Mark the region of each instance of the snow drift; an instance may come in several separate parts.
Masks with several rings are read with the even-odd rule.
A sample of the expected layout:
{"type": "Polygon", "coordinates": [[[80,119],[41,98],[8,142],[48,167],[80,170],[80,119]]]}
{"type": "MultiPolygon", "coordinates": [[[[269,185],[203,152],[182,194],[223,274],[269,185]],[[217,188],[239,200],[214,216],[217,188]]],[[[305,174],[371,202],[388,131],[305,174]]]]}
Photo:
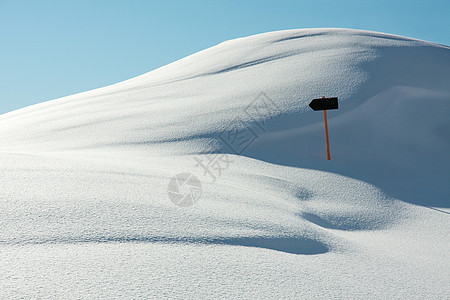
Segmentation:
{"type": "Polygon", "coordinates": [[[37,296],[41,293],[58,297],[72,295],[74,290],[79,295],[191,297],[217,295],[257,297],[335,296],[340,297],[426,297],[448,295],[448,263],[443,263],[449,247],[448,184],[450,133],[450,47],[388,34],[346,29],[312,29],[273,32],[225,42],[138,77],[107,87],[35,105],[0,116],[1,206],[0,221],[5,231],[0,234],[0,242],[6,258],[2,263],[9,273],[1,279],[4,296],[37,296]],[[167,197],[169,179],[182,171],[194,174],[202,181],[202,197],[194,206],[183,209],[175,207],[167,197]],[[320,96],[339,96],[340,109],[329,113],[332,161],[326,161],[322,114],[310,110],[307,103],[320,96]],[[219,154],[230,157],[230,165],[213,178],[199,166],[195,158],[219,154]],[[254,132],[253,143],[238,151],[222,138],[235,130],[254,132]],[[58,290],[49,283],[39,261],[45,261],[44,268],[57,274],[51,281],[60,281],[58,290]],[[25,286],[29,276],[22,271],[28,267],[33,275],[31,286],[45,286],[40,292],[25,286]],[[109,281],[124,271],[129,266],[120,284],[109,281]],[[79,281],[88,268],[92,282],[79,281]],[[238,285],[231,279],[233,275],[247,280],[238,285]],[[64,274],[67,259],[72,271],[64,274]],[[38,262],[30,260],[31,252],[38,256],[38,262]],[[181,259],[179,255],[189,255],[191,262],[181,259]],[[110,287],[109,292],[98,288],[106,284],[110,287]],[[13,260],[21,260],[20,266],[11,265],[13,260]],[[95,276],[103,267],[104,277],[95,276]]]}
{"type": "MultiPolygon", "coordinates": [[[[267,126],[271,133],[261,137],[244,155],[279,164],[331,171],[374,183],[402,200],[445,207],[450,195],[447,174],[450,166],[447,151],[450,145],[449,100],[450,57],[448,47],[401,37],[371,32],[330,29],[325,30],[299,30],[270,33],[229,41],[208,49],[146,74],[112,86],[36,105],[4,115],[0,118],[0,146],[7,150],[53,151],[91,148],[144,147],[151,151],[164,148],[164,152],[184,154],[202,151],[199,143],[205,139],[215,139],[237,117],[252,123],[244,109],[263,91],[278,107],[277,118],[267,126]],[[311,99],[322,95],[339,97],[341,104],[339,111],[330,112],[330,131],[334,161],[330,163],[323,161],[324,144],[322,116],[309,110],[307,106],[311,99]]],[[[272,116],[252,115],[259,121],[272,116]]]]}

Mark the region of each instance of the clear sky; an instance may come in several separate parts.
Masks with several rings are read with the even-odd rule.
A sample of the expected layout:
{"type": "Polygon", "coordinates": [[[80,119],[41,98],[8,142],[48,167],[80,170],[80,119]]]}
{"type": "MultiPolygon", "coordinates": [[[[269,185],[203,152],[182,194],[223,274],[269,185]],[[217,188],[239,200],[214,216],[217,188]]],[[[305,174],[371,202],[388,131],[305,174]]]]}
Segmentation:
{"type": "Polygon", "coordinates": [[[157,0],[153,1],[123,0],[61,0],[45,1],[0,0],[0,114],[29,105],[104,86],[134,77],[226,40],[270,31],[300,28],[333,27],[365,29],[407,36],[443,44],[450,45],[450,0],[401,1],[395,0],[358,1],[354,0],[329,1],[323,0],[295,1],[235,0],[157,0]]]}

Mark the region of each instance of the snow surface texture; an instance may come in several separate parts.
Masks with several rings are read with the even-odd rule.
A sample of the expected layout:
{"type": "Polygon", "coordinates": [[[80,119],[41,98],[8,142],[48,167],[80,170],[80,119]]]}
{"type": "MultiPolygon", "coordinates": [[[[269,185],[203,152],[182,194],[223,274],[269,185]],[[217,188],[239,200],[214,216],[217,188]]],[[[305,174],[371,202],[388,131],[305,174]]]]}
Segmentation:
{"type": "Polygon", "coordinates": [[[449,186],[450,106],[450,47],[402,37],[366,31],[339,29],[311,29],[273,32],[225,42],[138,77],[107,87],[35,105],[0,116],[0,262],[0,298],[7,298],[228,298],[395,298],[402,299],[447,298],[450,293],[450,192],[449,186]],[[192,173],[202,182],[201,196],[193,206],[177,207],[168,197],[169,180],[179,173],[192,173]],[[310,100],[322,96],[339,96],[340,108],[328,113],[332,160],[326,161],[323,114],[309,109],[310,100]],[[225,170],[204,169],[199,165],[217,157],[231,161],[225,170]],[[246,133],[251,143],[231,143],[234,130],[246,133]]]}

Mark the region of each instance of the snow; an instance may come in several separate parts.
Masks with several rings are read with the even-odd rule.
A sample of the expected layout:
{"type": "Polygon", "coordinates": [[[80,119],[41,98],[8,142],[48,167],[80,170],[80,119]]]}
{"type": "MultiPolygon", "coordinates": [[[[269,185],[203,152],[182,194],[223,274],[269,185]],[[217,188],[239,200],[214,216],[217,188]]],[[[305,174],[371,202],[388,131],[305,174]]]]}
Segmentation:
{"type": "Polygon", "coordinates": [[[225,42],[138,77],[107,87],[35,105],[0,116],[0,226],[5,229],[0,233],[0,298],[7,298],[270,298],[400,298],[404,299],[445,298],[450,294],[450,224],[449,207],[450,85],[450,47],[393,35],[350,29],[302,29],[267,33],[225,42]],[[191,173],[201,181],[201,194],[194,206],[177,207],[168,197],[169,180],[179,173],[191,173]],[[322,96],[339,96],[340,108],[328,113],[332,161],[326,160],[323,114],[309,109],[310,100],[322,96]],[[255,140],[246,147],[226,143],[226,139],[238,127],[255,140]],[[230,165],[219,172],[207,173],[199,164],[218,157],[230,165]]]}

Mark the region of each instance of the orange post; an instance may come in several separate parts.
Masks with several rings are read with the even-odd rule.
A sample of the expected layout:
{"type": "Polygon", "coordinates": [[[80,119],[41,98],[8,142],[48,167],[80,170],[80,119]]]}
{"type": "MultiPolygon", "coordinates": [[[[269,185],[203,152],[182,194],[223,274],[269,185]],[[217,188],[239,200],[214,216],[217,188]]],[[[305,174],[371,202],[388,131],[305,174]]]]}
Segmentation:
{"type": "Polygon", "coordinates": [[[327,120],[327,114],[325,109],[324,111],[324,116],[325,130],[326,136],[327,152],[327,159],[330,160],[331,160],[330,152],[329,141],[328,131],[327,120]]]}

